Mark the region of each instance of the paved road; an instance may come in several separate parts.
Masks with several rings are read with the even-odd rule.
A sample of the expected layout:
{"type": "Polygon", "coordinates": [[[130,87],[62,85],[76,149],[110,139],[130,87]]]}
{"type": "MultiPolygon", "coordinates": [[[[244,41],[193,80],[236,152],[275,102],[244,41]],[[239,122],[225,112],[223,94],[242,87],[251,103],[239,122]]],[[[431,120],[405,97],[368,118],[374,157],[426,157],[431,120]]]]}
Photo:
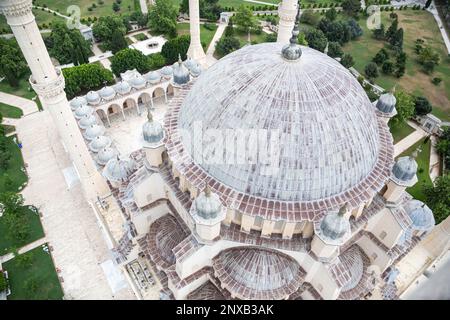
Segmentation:
{"type": "Polygon", "coordinates": [[[408,124],[416,130],[409,135],[395,144],[394,149],[394,157],[396,157],[412,146],[423,138],[427,136],[429,134],[412,122],[408,120],[408,124]]]}

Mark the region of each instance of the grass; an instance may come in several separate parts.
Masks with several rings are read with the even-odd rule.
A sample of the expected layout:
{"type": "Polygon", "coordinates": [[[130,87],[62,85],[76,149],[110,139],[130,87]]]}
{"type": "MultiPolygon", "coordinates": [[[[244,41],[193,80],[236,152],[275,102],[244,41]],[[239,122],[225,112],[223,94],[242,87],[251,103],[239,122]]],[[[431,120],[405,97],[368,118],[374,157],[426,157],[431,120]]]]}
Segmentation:
{"type": "Polygon", "coordinates": [[[413,151],[417,149],[420,145],[422,151],[421,151],[416,159],[418,166],[418,171],[417,173],[418,181],[415,185],[411,187],[406,189],[414,198],[425,202],[426,198],[423,192],[423,187],[432,184],[429,174],[429,167],[430,153],[431,143],[429,139],[424,145],[425,137],[400,155],[399,157],[411,155],[413,151]]]}
{"type": "Polygon", "coordinates": [[[21,190],[22,186],[27,182],[28,178],[26,174],[23,169],[24,167],[23,157],[22,156],[21,151],[14,141],[14,139],[18,139],[16,135],[5,138],[8,140],[8,149],[11,153],[11,159],[9,162],[9,166],[6,171],[0,167],[0,193],[7,191],[16,192],[21,190]],[[6,181],[8,176],[13,183],[9,186],[7,185],[6,181]]]}
{"type": "Polygon", "coordinates": [[[37,96],[35,92],[32,89],[28,81],[28,76],[25,76],[25,77],[19,80],[19,84],[18,87],[13,87],[8,84],[6,80],[3,80],[0,84],[0,91],[6,93],[13,94],[31,100],[37,96]]]}
{"type": "Polygon", "coordinates": [[[140,33],[138,34],[137,34],[133,36],[136,40],[141,41],[147,40],[148,38],[148,36],[144,33],[140,33]]]}
{"type": "Polygon", "coordinates": [[[5,135],[8,135],[10,133],[15,132],[16,129],[15,126],[9,125],[1,125],[5,130],[5,135]]]}
{"type": "Polygon", "coordinates": [[[3,217],[0,217],[0,256],[14,251],[14,249],[18,249],[26,245],[44,237],[45,236],[39,216],[40,215],[29,207],[25,205],[22,209],[21,214],[25,216],[26,223],[29,227],[29,233],[26,239],[20,240],[10,237],[7,232],[7,226],[5,222],[3,217]]]}
{"type": "MultiPolygon", "coordinates": [[[[64,21],[63,17],[56,16],[51,13],[37,9],[33,9],[33,14],[35,15],[37,24],[40,26],[44,24],[48,25],[47,26],[55,21],[64,21]]],[[[12,33],[10,28],[7,24],[6,19],[3,15],[0,15],[0,32],[2,29],[4,33],[12,33]]]]}
{"type": "Polygon", "coordinates": [[[394,144],[398,142],[413,132],[414,132],[414,129],[405,122],[404,121],[397,123],[392,122],[394,121],[390,121],[389,124],[390,131],[392,135],[394,140],[394,144]]]}
{"type": "Polygon", "coordinates": [[[4,116],[2,117],[18,119],[22,117],[23,113],[21,109],[16,107],[1,103],[0,104],[0,113],[4,116]]]}
{"type": "MultiPolygon", "coordinates": [[[[217,29],[217,28],[216,24],[212,30],[206,29],[203,24],[201,25],[200,26],[200,36],[202,45],[204,50],[206,51],[214,36],[217,29]]],[[[178,24],[177,25],[177,33],[178,35],[182,35],[189,34],[189,30],[190,26],[189,23],[180,23],[178,24]]]]}
{"type": "MultiPolygon", "coordinates": [[[[229,8],[233,7],[235,10],[240,7],[239,6],[243,5],[249,7],[255,7],[264,6],[264,4],[260,3],[254,3],[242,0],[219,0],[219,5],[223,8],[229,8]]],[[[260,0],[258,1],[263,2],[268,5],[272,4],[274,5],[279,4],[281,0],[260,0]]],[[[172,3],[177,6],[181,5],[182,0],[172,0],[172,3]]],[[[318,0],[321,1],[326,1],[324,0],[318,0]]],[[[274,9],[276,9],[275,5],[274,9]]]]}
{"type": "Polygon", "coordinates": [[[3,264],[4,269],[8,271],[9,282],[11,290],[11,295],[7,297],[10,300],[59,300],[63,298],[63,293],[50,253],[45,252],[42,247],[38,247],[24,254],[31,258],[31,266],[23,266],[17,257],[3,264]],[[30,290],[30,280],[34,282],[36,286],[34,290],[30,290]]]}
{"type": "MultiPolygon", "coordinates": [[[[389,89],[396,85],[400,89],[415,95],[423,95],[433,104],[433,114],[439,117],[443,120],[450,121],[450,61],[442,38],[438,27],[433,17],[429,12],[421,10],[410,10],[396,11],[399,21],[399,27],[404,28],[404,50],[408,56],[406,66],[406,72],[404,76],[398,79],[397,77],[382,74],[374,81],[385,89],[389,89]],[[414,43],[417,38],[421,38],[425,40],[427,44],[434,48],[441,56],[441,62],[432,75],[428,75],[422,71],[422,67],[416,62],[417,56],[414,50],[414,43]],[[438,86],[433,85],[431,81],[433,77],[438,77],[442,78],[442,83],[438,86]]],[[[368,30],[364,19],[360,19],[359,23],[363,29],[364,33],[362,37],[355,41],[351,41],[344,46],[344,51],[351,54],[354,58],[355,62],[355,67],[359,72],[363,73],[366,66],[380,49],[387,46],[386,42],[377,40],[372,38],[372,32],[368,30]]],[[[392,21],[389,17],[389,12],[381,12],[382,22],[387,29],[390,25],[392,21]]]]}

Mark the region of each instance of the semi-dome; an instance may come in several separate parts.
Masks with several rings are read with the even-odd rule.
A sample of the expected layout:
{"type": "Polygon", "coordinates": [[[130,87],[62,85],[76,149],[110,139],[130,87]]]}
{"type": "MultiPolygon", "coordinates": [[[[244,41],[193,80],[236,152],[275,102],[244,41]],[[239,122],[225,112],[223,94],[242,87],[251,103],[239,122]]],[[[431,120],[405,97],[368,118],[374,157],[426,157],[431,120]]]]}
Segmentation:
{"type": "Polygon", "coordinates": [[[429,207],[421,201],[413,199],[409,201],[405,204],[404,208],[410,218],[412,222],[412,228],[416,230],[426,231],[430,230],[434,227],[435,223],[434,215],[429,207]]]}
{"type": "Polygon", "coordinates": [[[110,86],[105,86],[107,87],[103,87],[99,92],[99,93],[101,97],[102,98],[106,100],[110,100],[114,98],[116,94],[116,91],[110,86]]]}
{"type": "Polygon", "coordinates": [[[326,55],[308,47],[301,47],[302,55],[297,61],[289,61],[282,56],[283,44],[265,43],[243,48],[225,57],[202,74],[182,102],[176,121],[170,123],[174,133],[182,130],[181,141],[184,149],[176,147],[178,137],[173,134],[167,145],[170,156],[190,162],[181,164],[189,168],[199,166],[213,179],[234,191],[259,198],[287,201],[317,201],[317,207],[338,207],[346,202],[356,206],[382,188],[390,174],[393,150],[392,141],[387,125],[375,115],[375,111],[364,90],[350,72],[339,63],[326,55]],[[258,157],[256,143],[242,144],[256,134],[254,130],[258,130],[258,145],[262,134],[266,150],[272,150],[275,156],[256,161],[258,157]],[[236,147],[216,150],[225,144],[210,143],[216,139],[217,131],[222,134],[235,133],[236,147]],[[203,136],[201,143],[192,144],[194,129],[200,122],[202,126],[203,136]],[[334,199],[329,202],[319,201],[324,199],[334,199]],[[184,152],[189,152],[190,157],[185,157],[184,152]],[[236,161],[238,156],[245,161],[236,161]],[[224,156],[217,161],[217,155],[224,156]]]}
{"type": "Polygon", "coordinates": [[[102,135],[103,136],[98,136],[92,140],[89,144],[89,146],[90,150],[94,152],[98,152],[103,149],[110,146],[112,142],[110,138],[102,135]]]}
{"type": "Polygon", "coordinates": [[[393,176],[395,180],[401,183],[405,183],[411,181],[416,175],[418,166],[415,159],[417,156],[418,151],[417,150],[411,155],[398,158],[398,159],[393,167],[392,172],[393,176]]]}
{"type": "Polygon", "coordinates": [[[110,147],[106,147],[100,150],[99,149],[96,159],[97,163],[101,165],[106,165],[106,163],[113,158],[117,157],[118,153],[116,149],[110,147]]]}
{"type": "Polygon", "coordinates": [[[304,271],[295,260],[284,254],[263,248],[232,248],[223,251],[213,259],[213,263],[214,273],[221,283],[221,287],[227,289],[233,297],[240,299],[254,299],[259,300],[286,299],[299,288],[303,281],[304,271]]]}
{"type": "Polygon", "coordinates": [[[127,180],[130,175],[133,171],[130,164],[130,160],[126,160],[120,159],[117,155],[117,157],[110,159],[105,166],[102,172],[103,176],[107,179],[112,182],[123,182],[127,180]]]}
{"type": "Polygon", "coordinates": [[[77,97],[73,99],[72,99],[70,103],[70,104],[72,111],[74,111],[79,107],[87,104],[87,102],[86,98],[82,97],[77,97]]]}
{"type": "Polygon", "coordinates": [[[386,114],[390,114],[394,111],[396,104],[396,99],[393,93],[392,92],[388,92],[381,95],[378,100],[376,104],[376,108],[381,112],[386,114]]]}
{"type": "Polygon", "coordinates": [[[81,129],[85,130],[96,123],[97,122],[95,116],[92,114],[85,114],[79,121],[79,125],[81,129]]]}
{"type": "Polygon", "coordinates": [[[351,229],[349,219],[345,215],[348,209],[345,205],[337,212],[331,213],[325,216],[320,224],[320,228],[316,232],[319,237],[325,242],[329,244],[337,244],[342,243],[345,237],[349,235],[351,229]]]}
{"type": "Polygon", "coordinates": [[[149,143],[156,143],[161,142],[164,136],[164,131],[162,125],[158,122],[154,120],[152,115],[150,111],[148,113],[148,121],[143,124],[142,130],[143,136],[145,141],[149,143]]]}
{"type": "Polygon", "coordinates": [[[93,109],[87,105],[82,105],[76,109],[74,113],[75,114],[75,118],[80,119],[86,116],[87,115],[92,115],[93,111],[93,109]]]}
{"type": "Polygon", "coordinates": [[[99,94],[95,91],[91,91],[89,92],[88,92],[86,96],[85,96],[88,103],[92,105],[96,105],[100,103],[101,98],[99,94]]]}
{"type": "Polygon", "coordinates": [[[122,95],[128,94],[131,90],[131,86],[126,81],[122,81],[120,82],[114,86],[114,88],[116,91],[118,93],[122,95]]]}
{"type": "Polygon", "coordinates": [[[166,66],[161,69],[160,73],[164,78],[169,79],[172,77],[173,73],[173,68],[169,66],[166,66]]]}
{"type": "Polygon", "coordinates": [[[213,219],[217,218],[220,214],[222,210],[222,206],[218,194],[212,193],[210,188],[206,186],[206,189],[195,199],[194,204],[194,213],[204,219],[213,219]]]}
{"type": "Polygon", "coordinates": [[[141,89],[145,87],[146,83],[146,82],[145,78],[140,75],[136,75],[128,81],[130,82],[130,83],[133,88],[137,89],[141,89]]]}
{"type": "Polygon", "coordinates": [[[161,80],[161,76],[159,72],[155,71],[151,71],[144,76],[147,81],[151,84],[156,84],[160,82],[161,80]]]}
{"type": "Polygon", "coordinates": [[[84,135],[87,140],[91,141],[95,138],[104,134],[105,130],[104,127],[95,124],[91,126],[85,131],[84,135]]]}

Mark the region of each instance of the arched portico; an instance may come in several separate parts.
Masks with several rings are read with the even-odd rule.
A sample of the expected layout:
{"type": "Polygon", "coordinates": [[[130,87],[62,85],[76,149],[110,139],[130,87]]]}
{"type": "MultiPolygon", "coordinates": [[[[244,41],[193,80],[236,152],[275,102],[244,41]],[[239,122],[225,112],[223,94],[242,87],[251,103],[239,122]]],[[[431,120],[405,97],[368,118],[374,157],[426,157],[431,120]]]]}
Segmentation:
{"type": "Polygon", "coordinates": [[[129,110],[135,107],[138,113],[139,114],[140,114],[140,110],[138,104],[135,100],[131,98],[127,98],[123,103],[123,106],[124,114],[126,110],[129,110]]]}
{"type": "Polygon", "coordinates": [[[166,104],[167,102],[167,93],[165,89],[161,87],[157,87],[153,92],[153,97],[154,99],[158,99],[164,97],[166,104]]]}
{"type": "Polygon", "coordinates": [[[96,112],[97,115],[102,122],[103,123],[105,123],[105,119],[110,127],[110,125],[111,125],[109,117],[107,113],[108,112],[106,112],[102,109],[97,109],[96,112]]]}
{"type": "Polygon", "coordinates": [[[153,109],[153,102],[152,98],[149,93],[143,92],[138,98],[138,106],[140,110],[144,110],[149,107],[149,103],[153,109]]]}

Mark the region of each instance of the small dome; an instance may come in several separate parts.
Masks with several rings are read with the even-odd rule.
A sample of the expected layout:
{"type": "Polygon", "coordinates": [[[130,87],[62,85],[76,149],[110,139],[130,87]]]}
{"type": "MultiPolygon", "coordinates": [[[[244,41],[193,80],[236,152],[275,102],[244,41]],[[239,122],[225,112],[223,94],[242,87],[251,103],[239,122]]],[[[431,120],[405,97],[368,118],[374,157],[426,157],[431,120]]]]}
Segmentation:
{"type": "Polygon", "coordinates": [[[93,111],[93,109],[87,105],[82,105],[76,109],[75,112],[75,117],[78,119],[80,119],[86,116],[87,115],[92,115],[93,111]]]}
{"type": "Polygon", "coordinates": [[[347,206],[344,205],[337,213],[331,213],[326,216],[322,221],[320,225],[320,234],[324,239],[321,240],[329,240],[333,241],[338,240],[343,238],[350,229],[350,223],[348,219],[344,215],[347,210],[347,206]]]}
{"type": "Polygon", "coordinates": [[[117,157],[118,153],[117,150],[114,149],[110,147],[104,147],[103,149],[99,150],[96,159],[97,163],[101,165],[105,165],[108,161],[115,157],[117,157]]]}
{"type": "Polygon", "coordinates": [[[163,77],[168,79],[172,77],[173,73],[173,68],[169,66],[166,66],[161,69],[160,73],[163,77]]]}
{"type": "Polygon", "coordinates": [[[148,115],[148,121],[144,124],[142,129],[143,131],[143,136],[145,141],[149,143],[155,143],[159,142],[163,139],[164,135],[164,131],[162,125],[158,122],[153,120],[153,118],[151,113],[149,110],[148,115]]]}
{"type": "Polygon", "coordinates": [[[189,57],[188,58],[184,63],[183,63],[185,67],[189,70],[190,70],[195,66],[197,65],[197,62],[189,57]]]}
{"type": "Polygon", "coordinates": [[[197,77],[199,77],[202,71],[201,66],[198,64],[197,64],[191,68],[190,71],[191,75],[196,78],[197,77]]]}
{"type": "Polygon", "coordinates": [[[146,80],[141,75],[137,75],[129,80],[130,83],[133,88],[140,89],[144,88],[146,84],[146,80]]]}
{"type": "Polygon", "coordinates": [[[115,90],[110,86],[108,86],[103,88],[99,91],[100,97],[106,100],[110,100],[114,98],[116,94],[115,90]]]}
{"type": "Polygon", "coordinates": [[[96,123],[97,122],[95,116],[92,114],[86,114],[86,115],[82,117],[79,121],[79,125],[81,129],[85,130],[96,123]]]}
{"type": "Polygon", "coordinates": [[[87,102],[86,98],[82,97],[77,97],[72,100],[71,100],[70,104],[72,111],[74,111],[79,107],[87,104],[87,102]]]}
{"type": "Polygon", "coordinates": [[[430,230],[434,227],[435,223],[434,215],[429,207],[421,201],[414,199],[408,202],[407,202],[404,208],[410,218],[412,222],[412,228],[416,230],[426,231],[430,230]]]}
{"type": "Polygon", "coordinates": [[[160,82],[161,80],[161,76],[159,72],[155,71],[151,71],[144,76],[147,81],[151,84],[156,84],[160,82]]]}
{"type": "Polygon", "coordinates": [[[396,99],[393,93],[389,91],[389,93],[382,94],[379,98],[376,104],[376,108],[381,112],[388,114],[392,113],[393,112],[396,105],[396,99]]]}
{"type": "Polygon", "coordinates": [[[180,57],[178,62],[174,64],[173,71],[173,80],[175,84],[182,85],[188,83],[190,79],[190,75],[189,71],[183,64],[180,57]]]}
{"type": "Polygon", "coordinates": [[[214,219],[220,215],[222,209],[222,205],[218,195],[214,193],[213,194],[208,186],[203,192],[196,198],[194,203],[195,207],[195,213],[201,217],[205,219],[214,219]]]}
{"type": "Polygon", "coordinates": [[[133,170],[130,169],[130,161],[126,160],[122,160],[117,157],[110,159],[107,163],[102,173],[105,178],[112,182],[121,182],[126,181],[129,176],[133,170]]]}
{"type": "Polygon", "coordinates": [[[98,152],[103,149],[110,146],[112,142],[110,138],[102,135],[103,136],[98,136],[91,141],[89,145],[90,150],[94,152],[98,152]]]}
{"type": "Polygon", "coordinates": [[[400,157],[396,162],[394,166],[392,171],[394,178],[401,182],[408,182],[416,176],[418,166],[416,161],[414,160],[417,156],[418,151],[414,151],[412,155],[410,156],[400,157]]]}
{"type": "Polygon", "coordinates": [[[102,127],[96,124],[94,124],[85,131],[84,135],[86,139],[91,141],[95,138],[104,134],[105,129],[102,127]]]}
{"type": "Polygon", "coordinates": [[[87,102],[92,105],[96,105],[100,103],[100,95],[95,91],[91,91],[87,93],[86,98],[87,102]]]}
{"type": "Polygon", "coordinates": [[[122,81],[120,82],[114,86],[114,88],[116,91],[118,93],[122,95],[128,94],[131,90],[131,86],[126,81],[122,81]]]}

